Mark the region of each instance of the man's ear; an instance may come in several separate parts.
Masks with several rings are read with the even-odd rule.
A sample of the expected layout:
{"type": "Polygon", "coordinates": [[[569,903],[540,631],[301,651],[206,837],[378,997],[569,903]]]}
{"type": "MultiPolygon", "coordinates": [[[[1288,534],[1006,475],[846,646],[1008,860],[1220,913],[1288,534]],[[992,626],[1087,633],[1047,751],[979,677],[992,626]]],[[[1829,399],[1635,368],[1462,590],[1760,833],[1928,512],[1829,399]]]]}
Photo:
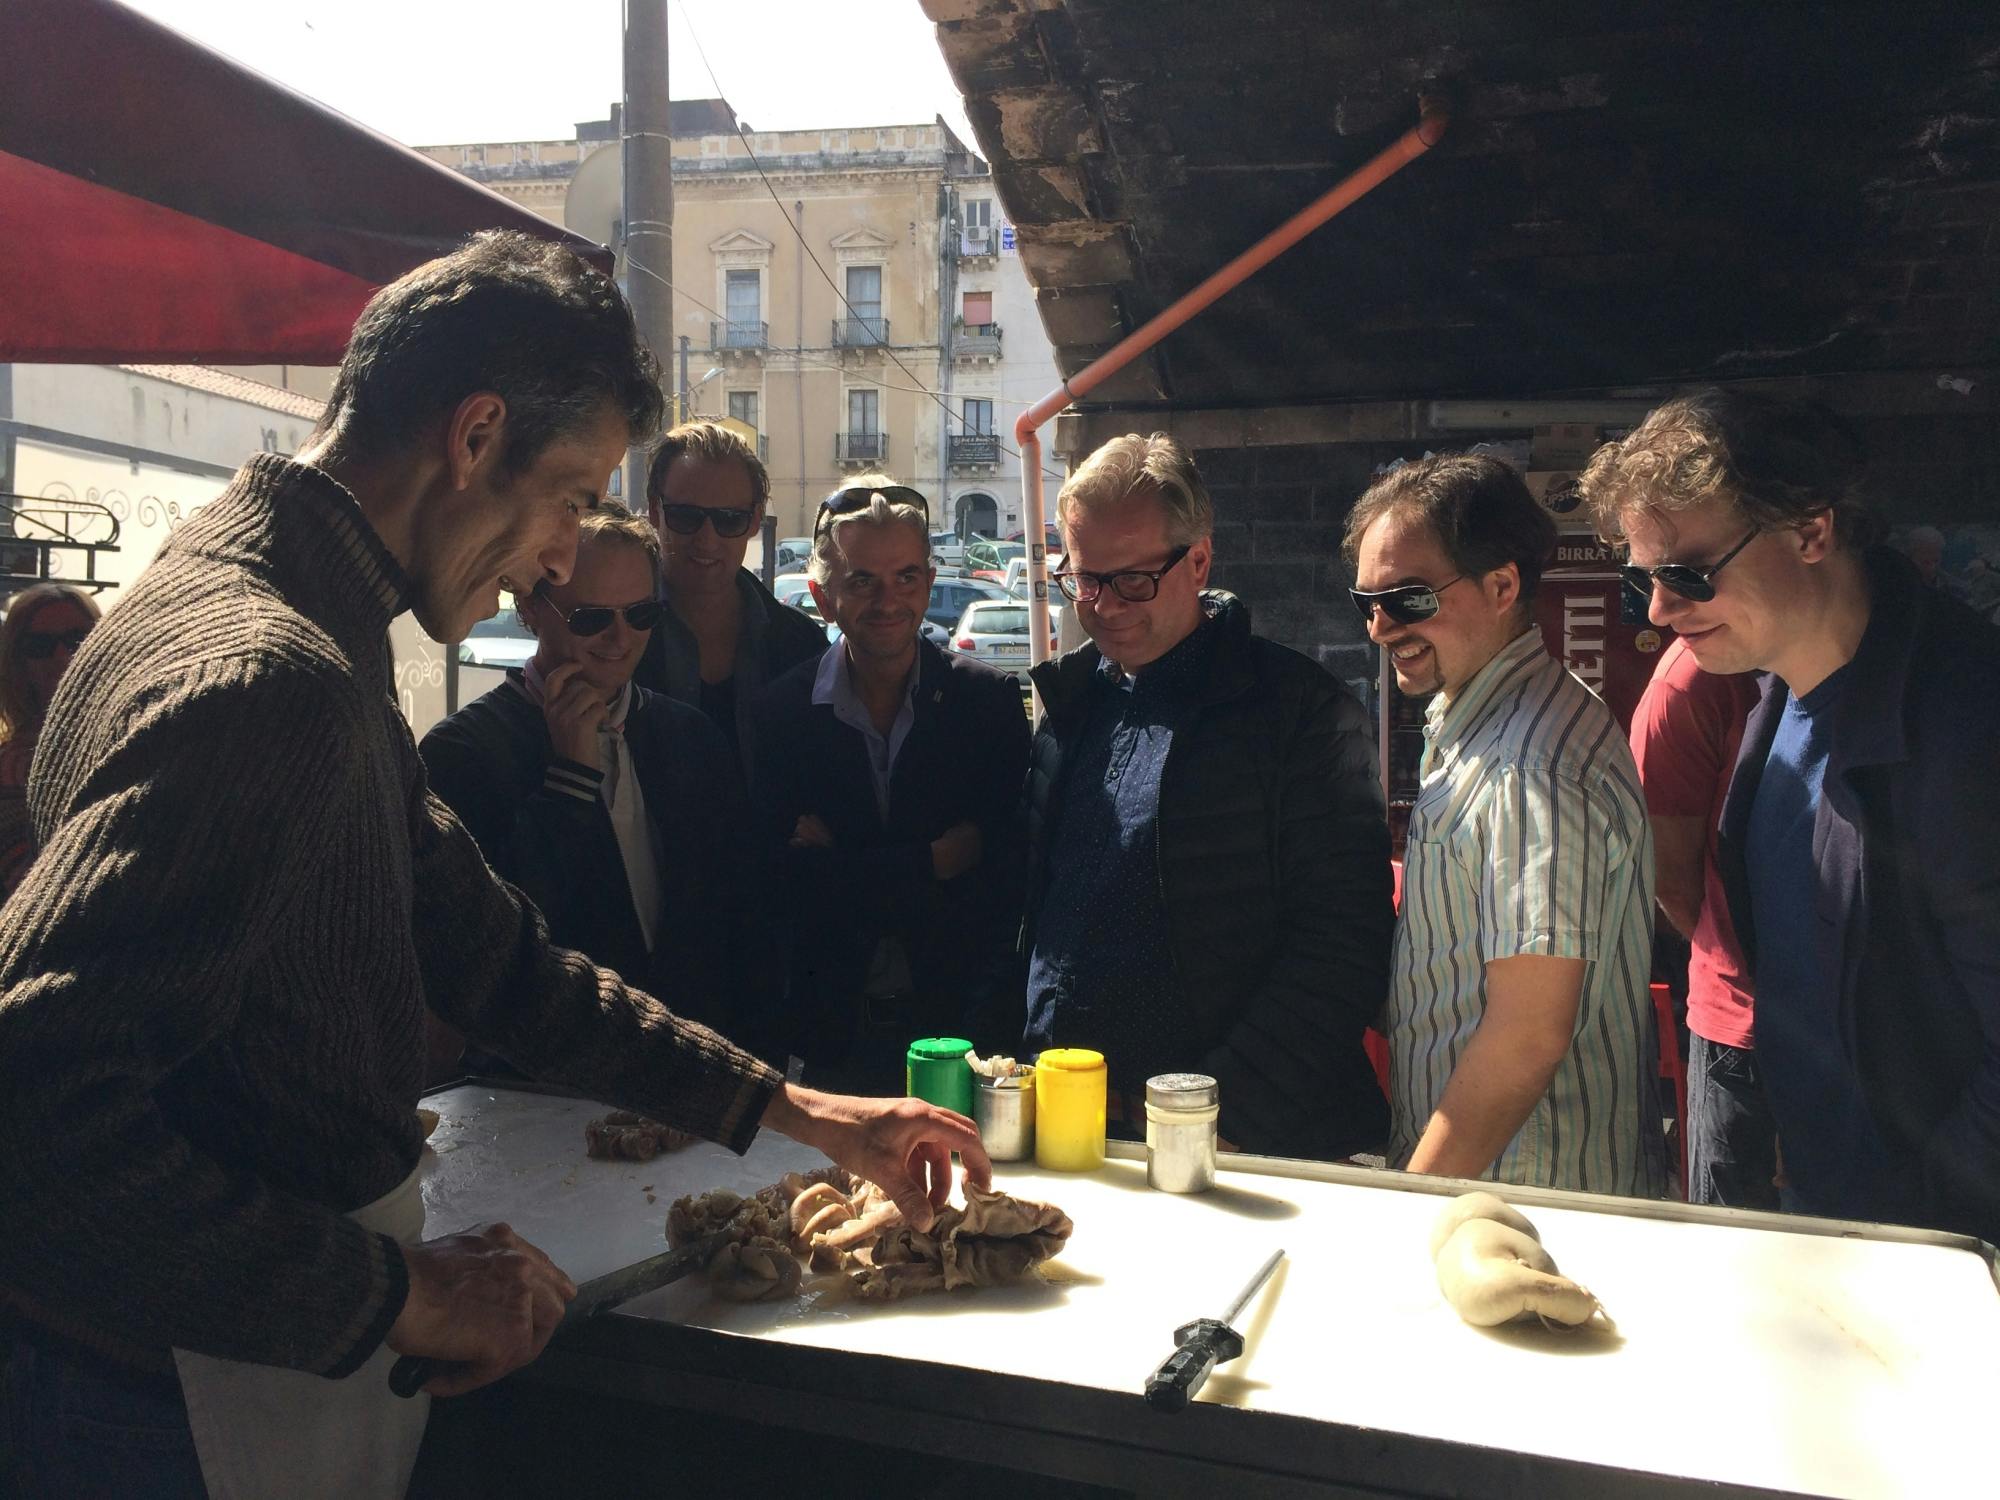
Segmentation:
{"type": "Polygon", "coordinates": [[[454,409],[446,426],[447,466],[453,489],[465,489],[475,475],[498,464],[503,450],[505,421],[507,412],[505,400],[495,392],[486,391],[469,394],[454,409]]]}
{"type": "Polygon", "coordinates": [[[823,584],[819,580],[808,578],[808,588],[824,620],[831,621],[834,616],[823,584]]]}
{"type": "Polygon", "coordinates": [[[1811,564],[1821,563],[1837,549],[1836,526],[1831,509],[1817,513],[1794,528],[1796,545],[1801,561],[1811,564]]]}
{"type": "Polygon", "coordinates": [[[1192,572],[1198,590],[1207,587],[1212,570],[1213,556],[1213,546],[1212,537],[1205,537],[1192,545],[1185,561],[1192,572]]]}
{"type": "Polygon", "coordinates": [[[1487,573],[1481,581],[1482,588],[1495,607],[1497,613],[1505,613],[1514,610],[1518,606],[1521,596],[1521,580],[1517,564],[1510,562],[1487,573]]]}

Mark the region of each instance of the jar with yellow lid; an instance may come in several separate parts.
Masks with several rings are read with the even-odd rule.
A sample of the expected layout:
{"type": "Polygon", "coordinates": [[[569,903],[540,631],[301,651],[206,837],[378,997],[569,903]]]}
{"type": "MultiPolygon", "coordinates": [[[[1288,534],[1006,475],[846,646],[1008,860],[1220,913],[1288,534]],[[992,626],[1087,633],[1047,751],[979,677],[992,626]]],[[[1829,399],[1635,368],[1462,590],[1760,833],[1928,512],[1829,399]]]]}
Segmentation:
{"type": "Polygon", "coordinates": [[[1106,1061],[1099,1051],[1076,1048],[1053,1048],[1042,1051],[1035,1060],[1035,1158],[1037,1165],[1047,1170],[1090,1171],[1102,1166],[1105,1155],[1107,1085],[1106,1061]]]}

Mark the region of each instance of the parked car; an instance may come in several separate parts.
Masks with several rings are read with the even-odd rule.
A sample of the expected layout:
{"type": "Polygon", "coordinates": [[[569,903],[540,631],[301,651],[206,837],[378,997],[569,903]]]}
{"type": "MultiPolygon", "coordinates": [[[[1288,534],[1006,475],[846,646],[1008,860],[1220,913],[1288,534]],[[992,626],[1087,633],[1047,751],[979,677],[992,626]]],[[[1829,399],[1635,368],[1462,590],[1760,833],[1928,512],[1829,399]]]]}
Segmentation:
{"type": "Polygon", "coordinates": [[[941,571],[955,570],[962,566],[964,557],[964,543],[954,531],[935,531],[931,535],[931,548],[935,566],[941,571]]]}
{"type": "Polygon", "coordinates": [[[773,595],[779,603],[795,607],[812,604],[808,575],[802,572],[789,572],[775,577],[771,586],[773,595]]]}
{"type": "Polygon", "coordinates": [[[921,630],[926,638],[941,646],[949,646],[951,636],[968,606],[976,602],[991,600],[1012,602],[1010,597],[1000,585],[977,579],[941,576],[933,585],[921,630]]]}
{"type": "Polygon", "coordinates": [[[1024,543],[980,541],[968,542],[965,548],[963,569],[967,576],[984,578],[990,581],[1003,583],[1009,563],[1026,555],[1026,547],[1024,543]]]}
{"type": "Polygon", "coordinates": [[[803,568],[810,558],[811,542],[810,537],[788,537],[777,540],[774,564],[775,571],[780,574],[803,568]]]}
{"type": "Polygon", "coordinates": [[[537,644],[536,638],[520,619],[516,611],[509,608],[491,618],[476,622],[457,649],[457,660],[462,665],[504,669],[523,666],[534,656],[537,644]]]}
{"type": "MultiPolygon", "coordinates": [[[[1025,600],[981,600],[968,605],[949,641],[949,648],[1026,680],[1030,662],[1031,644],[1029,634],[1030,606],[1025,600]]],[[[1051,640],[1055,631],[1054,614],[1051,610],[1051,640]]]]}
{"type": "MultiPolygon", "coordinates": [[[[1061,538],[1058,528],[1052,524],[1046,524],[1045,529],[1045,542],[1047,553],[1051,560],[1060,555],[1062,548],[1061,538]]],[[[1005,539],[1012,542],[1025,542],[1027,538],[1025,531],[1017,531],[1005,539]]]]}

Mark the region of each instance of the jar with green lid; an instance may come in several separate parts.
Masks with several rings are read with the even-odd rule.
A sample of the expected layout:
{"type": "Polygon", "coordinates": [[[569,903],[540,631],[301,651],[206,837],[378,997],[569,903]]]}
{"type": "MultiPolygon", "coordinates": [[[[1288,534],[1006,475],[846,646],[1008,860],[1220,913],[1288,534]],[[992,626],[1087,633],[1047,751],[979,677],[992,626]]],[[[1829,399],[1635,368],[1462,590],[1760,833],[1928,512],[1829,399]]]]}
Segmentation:
{"type": "Polygon", "coordinates": [[[1037,1165],[1047,1170],[1088,1171],[1102,1167],[1105,1155],[1107,1084],[1106,1060],[1099,1051],[1076,1048],[1053,1048],[1042,1051],[1034,1061],[1036,1104],[1035,1158],[1037,1165]]]}
{"type": "Polygon", "coordinates": [[[973,1076],[965,1055],[972,1050],[970,1041],[961,1038],[935,1037],[915,1040],[909,1044],[906,1056],[906,1081],[908,1094],[970,1117],[973,1112],[973,1076]]]}

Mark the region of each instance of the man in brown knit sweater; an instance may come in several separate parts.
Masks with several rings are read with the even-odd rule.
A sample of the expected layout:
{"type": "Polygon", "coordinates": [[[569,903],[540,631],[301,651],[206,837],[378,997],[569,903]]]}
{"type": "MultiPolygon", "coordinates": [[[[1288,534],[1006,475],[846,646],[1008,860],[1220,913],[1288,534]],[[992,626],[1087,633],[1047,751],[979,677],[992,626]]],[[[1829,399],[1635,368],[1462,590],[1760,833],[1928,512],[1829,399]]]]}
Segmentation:
{"type": "Polygon", "coordinates": [[[804,1140],[891,1190],[920,1223],[944,1200],[952,1150],[984,1181],[986,1159],[968,1122],[913,1100],[853,1100],[798,1089],[725,1040],[548,941],[541,917],[490,874],[471,838],[433,795],[394,699],[385,627],[406,608],[436,640],[456,642],[508,592],[568,578],[578,527],[628,446],[649,436],[662,414],[652,364],[612,283],[564,251],[520,236],[488,235],[390,285],[362,313],[318,431],[296,461],[261,455],[180,531],[78,654],[50,709],[29,791],[42,854],[0,917],[0,1285],[6,1311],[0,1445],[25,1493],[258,1493],[289,1473],[288,1493],[398,1494],[421,1431],[381,1391],[393,1352],[452,1362],[428,1389],[444,1396],[486,1384],[536,1357],[575,1289],[547,1257],[501,1225],[425,1242],[414,1187],[425,1009],[532,1070],[744,1151],[761,1125],[804,1140]]]}

